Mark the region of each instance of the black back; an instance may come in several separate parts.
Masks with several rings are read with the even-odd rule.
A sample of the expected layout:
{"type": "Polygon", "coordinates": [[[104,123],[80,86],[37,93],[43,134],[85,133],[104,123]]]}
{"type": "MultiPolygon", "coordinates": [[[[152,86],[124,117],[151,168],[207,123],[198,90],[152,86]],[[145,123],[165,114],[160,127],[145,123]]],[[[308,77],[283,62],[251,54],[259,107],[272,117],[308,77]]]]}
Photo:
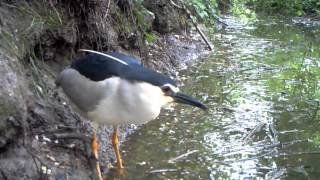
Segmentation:
{"type": "Polygon", "coordinates": [[[137,59],[132,56],[130,56],[117,52],[107,52],[109,53],[104,53],[110,55],[119,59],[120,59],[125,62],[132,65],[133,64],[141,65],[142,67],[142,64],[140,62],[139,63],[137,59]]]}
{"type": "Polygon", "coordinates": [[[79,73],[93,81],[101,81],[114,76],[118,77],[132,81],[138,81],[147,82],[152,84],[156,86],[161,86],[165,84],[169,83],[175,86],[177,85],[174,80],[153,70],[145,68],[134,58],[117,52],[111,53],[104,53],[113,56],[127,63],[128,65],[123,64],[108,57],[99,54],[91,53],[82,58],[79,59],[72,63],[71,68],[76,69],[79,73]]]}

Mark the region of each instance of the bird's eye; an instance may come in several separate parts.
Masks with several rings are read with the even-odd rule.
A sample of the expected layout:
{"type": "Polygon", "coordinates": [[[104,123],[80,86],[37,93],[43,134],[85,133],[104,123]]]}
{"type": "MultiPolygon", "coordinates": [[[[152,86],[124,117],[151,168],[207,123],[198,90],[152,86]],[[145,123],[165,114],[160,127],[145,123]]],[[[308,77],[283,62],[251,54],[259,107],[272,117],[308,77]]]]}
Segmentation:
{"type": "Polygon", "coordinates": [[[169,86],[162,86],[161,89],[164,93],[166,93],[172,90],[171,89],[169,86]]]}

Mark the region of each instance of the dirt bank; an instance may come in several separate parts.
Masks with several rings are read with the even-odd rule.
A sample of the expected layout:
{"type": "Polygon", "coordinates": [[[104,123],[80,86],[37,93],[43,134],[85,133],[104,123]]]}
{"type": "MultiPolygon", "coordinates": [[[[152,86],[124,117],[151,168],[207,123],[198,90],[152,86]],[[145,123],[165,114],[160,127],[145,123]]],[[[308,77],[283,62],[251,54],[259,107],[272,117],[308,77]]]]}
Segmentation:
{"type": "MultiPolygon", "coordinates": [[[[164,0],[160,1],[145,1],[145,6],[138,6],[130,1],[97,1],[93,0],[89,1],[76,0],[72,1],[54,0],[47,1],[43,0],[17,1],[6,0],[0,3],[0,129],[0,179],[95,179],[88,143],[92,129],[90,124],[71,104],[62,92],[55,87],[54,81],[57,74],[75,58],[83,55],[76,50],[83,48],[105,51],[115,50],[134,55],[141,60],[144,65],[174,76],[178,67],[184,66],[188,62],[196,59],[204,53],[205,47],[198,35],[186,31],[189,22],[164,0]],[[154,11],[162,7],[164,11],[154,11]],[[166,11],[166,16],[158,13],[166,11]],[[143,24],[139,23],[141,17],[143,17],[143,24]]],[[[111,127],[101,127],[99,135],[101,142],[101,151],[103,171],[106,172],[108,162],[113,163],[115,159],[109,138],[111,134],[111,127]]],[[[133,126],[121,127],[122,141],[133,130],[133,126]]]]}

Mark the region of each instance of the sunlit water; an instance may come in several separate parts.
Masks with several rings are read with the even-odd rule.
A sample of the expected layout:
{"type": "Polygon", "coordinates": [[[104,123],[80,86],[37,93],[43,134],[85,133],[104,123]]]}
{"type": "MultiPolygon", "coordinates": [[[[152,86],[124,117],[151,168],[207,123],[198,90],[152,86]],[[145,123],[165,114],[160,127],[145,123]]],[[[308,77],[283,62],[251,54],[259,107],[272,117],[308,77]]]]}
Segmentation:
{"type": "Polygon", "coordinates": [[[209,106],[209,111],[205,112],[188,106],[178,105],[174,109],[166,109],[158,119],[145,125],[131,136],[123,146],[126,169],[121,179],[265,179],[320,179],[320,152],[319,143],[320,123],[319,110],[320,47],[319,30],[320,26],[299,20],[285,20],[271,18],[250,23],[244,23],[235,18],[227,17],[223,20],[229,25],[225,29],[214,35],[213,40],[216,48],[211,55],[187,70],[182,77],[183,91],[200,99],[209,106]]]}

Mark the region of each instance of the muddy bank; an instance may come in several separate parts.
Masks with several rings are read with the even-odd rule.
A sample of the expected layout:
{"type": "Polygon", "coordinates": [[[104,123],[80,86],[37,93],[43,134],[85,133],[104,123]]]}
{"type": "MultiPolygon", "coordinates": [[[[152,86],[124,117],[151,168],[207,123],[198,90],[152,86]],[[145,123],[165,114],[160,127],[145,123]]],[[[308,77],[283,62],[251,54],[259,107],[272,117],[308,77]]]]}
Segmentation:
{"type": "MultiPolygon", "coordinates": [[[[94,179],[92,160],[88,144],[92,130],[91,126],[85,117],[81,115],[60,90],[55,87],[54,81],[57,74],[74,59],[82,55],[76,51],[83,48],[105,51],[115,50],[134,55],[146,66],[163,72],[172,76],[177,76],[176,69],[197,58],[205,52],[205,45],[196,33],[186,32],[187,18],[178,16],[179,12],[165,3],[167,1],[159,1],[157,5],[152,1],[145,1],[146,8],[142,9],[130,1],[84,1],[80,0],[70,1],[34,1],[4,1],[0,3],[0,101],[0,179],[94,179]],[[137,16],[142,12],[145,18],[143,27],[148,29],[141,30],[137,16]],[[153,38],[146,43],[145,32],[152,34],[153,38]],[[166,13],[166,17],[153,9],[162,8],[166,13]]],[[[99,137],[101,141],[100,153],[104,172],[108,171],[107,165],[115,160],[109,139],[112,131],[111,127],[101,127],[99,131],[99,137]]],[[[133,131],[135,126],[121,127],[121,140],[124,141],[127,134],[133,131]]]]}

